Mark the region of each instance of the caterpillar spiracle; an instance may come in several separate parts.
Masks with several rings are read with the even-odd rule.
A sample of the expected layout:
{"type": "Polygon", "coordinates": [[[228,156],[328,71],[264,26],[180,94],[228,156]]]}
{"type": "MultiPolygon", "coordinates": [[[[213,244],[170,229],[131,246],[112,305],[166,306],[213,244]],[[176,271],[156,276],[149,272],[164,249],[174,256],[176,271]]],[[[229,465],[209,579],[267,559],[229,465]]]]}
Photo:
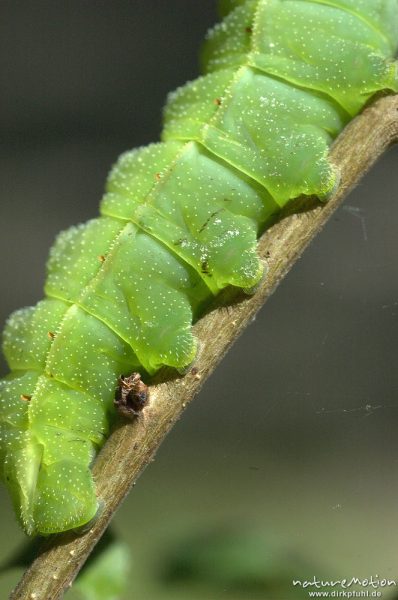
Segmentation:
{"type": "Polygon", "coordinates": [[[28,534],[48,534],[82,526],[94,517],[99,506],[89,465],[107,436],[114,412],[113,401],[118,377],[135,371],[152,376],[163,364],[181,370],[195,360],[196,344],[191,327],[211,298],[228,285],[251,292],[264,273],[256,251],[256,240],[267,224],[290,200],[304,193],[326,201],[339,179],[328,158],[329,147],[335,138],[376,92],[385,90],[398,92],[397,63],[393,60],[398,44],[398,0],[224,0],[221,4],[223,20],[208,33],[203,53],[203,76],[170,93],[165,107],[162,141],[124,153],[110,172],[98,217],[60,234],[50,252],[44,301],[13,313],[5,326],[3,348],[11,373],[0,382],[0,452],[2,477],[10,492],[19,520],[28,534]]]}

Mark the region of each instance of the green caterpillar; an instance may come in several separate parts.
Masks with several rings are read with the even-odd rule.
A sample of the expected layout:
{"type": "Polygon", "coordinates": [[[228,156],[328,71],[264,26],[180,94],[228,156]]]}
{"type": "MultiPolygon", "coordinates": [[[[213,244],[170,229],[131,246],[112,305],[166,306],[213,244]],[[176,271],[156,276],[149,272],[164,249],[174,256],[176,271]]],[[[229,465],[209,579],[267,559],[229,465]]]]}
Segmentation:
{"type": "Polygon", "coordinates": [[[379,90],[398,91],[397,63],[392,60],[398,44],[398,0],[226,0],[221,5],[224,21],[209,32],[203,55],[204,76],[171,93],[166,104],[162,142],[123,154],[110,174],[99,217],[60,234],[50,254],[44,300],[34,307],[22,309],[11,316],[4,331],[4,351],[11,373],[0,382],[0,451],[3,479],[9,489],[20,521],[28,534],[47,534],[79,527],[94,518],[98,505],[90,469],[93,457],[106,438],[113,413],[113,400],[119,375],[137,371],[151,375],[164,364],[181,370],[195,359],[196,343],[191,330],[192,321],[200,316],[209,300],[228,284],[251,292],[264,273],[256,252],[256,239],[269,221],[290,200],[302,194],[328,198],[339,178],[328,159],[328,147],[343,128],[379,90]]]}

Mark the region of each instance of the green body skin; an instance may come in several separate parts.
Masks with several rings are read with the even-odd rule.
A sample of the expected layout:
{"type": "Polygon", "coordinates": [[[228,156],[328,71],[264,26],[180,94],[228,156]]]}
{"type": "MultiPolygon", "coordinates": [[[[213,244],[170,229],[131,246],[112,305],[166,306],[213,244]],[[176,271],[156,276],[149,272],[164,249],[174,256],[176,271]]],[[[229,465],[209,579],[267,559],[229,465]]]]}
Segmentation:
{"type": "Polygon", "coordinates": [[[256,239],[269,220],[291,199],[307,193],[325,200],[336,185],[337,176],[328,159],[328,148],[335,137],[378,90],[398,90],[397,65],[393,61],[398,39],[398,0],[232,0],[222,3],[224,21],[209,33],[203,56],[204,76],[173,92],[168,98],[162,142],[123,154],[110,174],[99,218],[60,234],[50,254],[44,300],[36,306],[13,313],[4,331],[4,352],[12,373],[0,382],[0,452],[3,478],[10,491],[21,523],[28,534],[47,534],[79,527],[94,518],[98,505],[89,465],[108,434],[118,376],[136,371],[151,375],[163,365],[182,369],[194,360],[197,346],[190,327],[210,298],[229,284],[250,291],[260,280],[264,269],[256,254],[256,239]]]}

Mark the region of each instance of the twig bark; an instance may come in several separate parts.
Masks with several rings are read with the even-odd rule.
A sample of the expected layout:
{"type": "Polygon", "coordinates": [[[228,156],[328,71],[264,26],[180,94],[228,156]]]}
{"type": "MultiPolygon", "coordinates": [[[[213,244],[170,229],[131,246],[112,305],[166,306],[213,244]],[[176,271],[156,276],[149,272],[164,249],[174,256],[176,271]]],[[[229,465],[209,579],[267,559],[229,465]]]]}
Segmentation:
{"type": "Polygon", "coordinates": [[[165,371],[158,376],[156,384],[151,387],[150,405],[145,411],[145,418],[122,424],[114,431],[99,455],[93,469],[99,497],[103,504],[102,512],[90,529],[82,535],[65,534],[53,536],[45,542],[38,557],[26,572],[11,596],[11,600],[54,600],[60,598],[68,588],[108,525],[114,513],[142,471],[151,461],[164,438],[229,348],[300,256],[313,237],[319,232],[346,195],[388,146],[398,141],[398,95],[380,99],[351,123],[334,144],[331,155],[334,163],[342,173],[338,189],[325,206],[305,198],[298,203],[293,214],[287,214],[261,237],[258,248],[260,256],[267,260],[269,267],[268,274],[253,297],[234,296],[229,289],[217,298],[218,305],[193,327],[200,342],[200,352],[195,365],[184,377],[170,379],[170,373],[165,371]]]}

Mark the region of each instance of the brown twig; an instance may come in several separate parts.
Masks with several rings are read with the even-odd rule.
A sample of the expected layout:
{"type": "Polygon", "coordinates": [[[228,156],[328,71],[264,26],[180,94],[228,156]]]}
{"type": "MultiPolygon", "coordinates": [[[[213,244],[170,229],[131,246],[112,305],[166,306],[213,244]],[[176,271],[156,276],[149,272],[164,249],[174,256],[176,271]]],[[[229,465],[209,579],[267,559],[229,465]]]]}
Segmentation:
{"type": "Polygon", "coordinates": [[[228,291],[218,297],[218,306],[196,324],[194,330],[200,342],[200,352],[193,369],[184,376],[173,380],[167,380],[167,373],[163,372],[157,379],[158,383],[151,387],[151,403],[145,410],[145,423],[139,418],[132,422],[123,424],[114,431],[99,455],[93,468],[99,497],[103,503],[103,510],[91,528],[81,536],[66,534],[53,536],[44,544],[40,554],[27,571],[11,596],[12,600],[52,600],[60,598],[70,585],[106,528],[118,507],[143,470],[153,458],[161,442],[229,348],[300,256],[313,237],[318,233],[345,196],[389,145],[398,141],[398,96],[381,98],[350,124],[334,145],[331,156],[342,175],[338,190],[325,206],[307,199],[296,205],[294,214],[287,215],[265,233],[259,241],[259,253],[269,264],[268,275],[252,297],[237,298],[228,291]]]}

